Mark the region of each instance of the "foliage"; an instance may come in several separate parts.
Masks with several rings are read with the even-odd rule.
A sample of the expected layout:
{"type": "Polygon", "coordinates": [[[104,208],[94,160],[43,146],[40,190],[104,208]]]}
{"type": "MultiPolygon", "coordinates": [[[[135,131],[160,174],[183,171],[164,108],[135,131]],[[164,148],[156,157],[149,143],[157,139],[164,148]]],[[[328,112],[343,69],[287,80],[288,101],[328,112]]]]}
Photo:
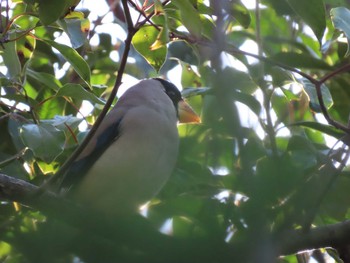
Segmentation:
{"type": "Polygon", "coordinates": [[[0,261],[7,262],[106,262],[201,262],[262,262],[306,262],[311,257],[320,262],[331,257],[337,262],[346,261],[350,239],[336,234],[323,238],[324,226],[337,226],[348,218],[350,175],[347,165],[349,137],[350,83],[347,73],[349,69],[350,6],[346,0],[262,0],[251,10],[238,0],[208,1],[201,0],[107,1],[115,22],[127,35],[126,40],[98,31],[103,24],[103,16],[91,22],[88,11],[75,8],[79,1],[12,0],[2,2],[0,46],[1,51],[0,96],[0,172],[39,185],[57,173],[87,132],[78,129],[81,122],[91,126],[113,101],[123,77],[133,77],[138,79],[161,76],[180,82],[184,95],[202,117],[202,125],[179,125],[181,143],[178,164],[171,179],[159,195],[150,202],[146,221],[161,230],[165,223],[171,224],[171,242],[171,250],[158,239],[158,232],[146,232],[140,221],[124,223],[150,244],[141,248],[130,233],[124,243],[114,243],[93,231],[87,233],[61,218],[55,218],[44,212],[9,201],[18,201],[15,197],[0,204],[1,235],[0,261]],[[78,117],[84,101],[91,103],[94,109],[82,119],[78,117]],[[61,36],[66,36],[71,43],[56,43],[61,36]],[[300,250],[317,249],[296,255],[300,250]],[[170,73],[176,69],[176,80],[170,73]]]}

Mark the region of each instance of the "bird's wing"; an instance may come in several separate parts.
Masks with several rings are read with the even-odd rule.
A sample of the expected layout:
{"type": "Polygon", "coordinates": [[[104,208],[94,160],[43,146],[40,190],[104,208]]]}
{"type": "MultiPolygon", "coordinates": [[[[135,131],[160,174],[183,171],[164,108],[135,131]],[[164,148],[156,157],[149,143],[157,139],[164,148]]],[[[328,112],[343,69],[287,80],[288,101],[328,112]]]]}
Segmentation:
{"type": "Polygon", "coordinates": [[[124,115],[122,112],[114,111],[112,110],[106,117],[102,123],[89,143],[77,159],[71,166],[65,175],[63,179],[61,184],[61,188],[65,189],[69,189],[75,186],[83,177],[94,164],[103,153],[109,146],[111,144],[120,137],[121,132],[120,125],[122,121],[124,115]]]}

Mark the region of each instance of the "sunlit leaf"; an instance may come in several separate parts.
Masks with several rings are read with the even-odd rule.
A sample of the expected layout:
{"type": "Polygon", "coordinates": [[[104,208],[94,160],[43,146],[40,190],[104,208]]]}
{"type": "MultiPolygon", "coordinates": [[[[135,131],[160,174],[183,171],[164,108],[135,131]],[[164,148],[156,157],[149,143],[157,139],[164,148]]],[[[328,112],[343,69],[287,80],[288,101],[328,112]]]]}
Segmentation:
{"type": "Polygon", "coordinates": [[[75,117],[71,115],[64,116],[60,116],[56,115],[53,119],[45,120],[43,120],[40,122],[49,124],[59,129],[60,130],[67,130],[67,126],[72,130],[76,129],[82,121],[82,119],[80,118],[75,117]]]}
{"type": "Polygon", "coordinates": [[[16,46],[16,41],[12,41],[7,43],[3,44],[3,49],[0,44],[1,57],[3,58],[4,63],[8,70],[8,75],[13,78],[18,77],[21,75],[21,69],[22,69],[20,61],[17,55],[16,46]]]}
{"type": "Polygon", "coordinates": [[[32,150],[35,156],[39,158],[48,163],[53,161],[63,152],[65,141],[65,137],[64,132],[59,130],[50,124],[43,124],[26,124],[21,127],[20,132],[21,137],[24,143],[28,148],[32,150]]]}
{"type": "Polygon", "coordinates": [[[322,39],[326,26],[326,19],[325,8],[323,0],[311,0],[307,1],[291,0],[287,0],[288,3],[295,12],[310,26],[320,43],[322,39]]]}
{"type": "MultiPolygon", "coordinates": [[[[319,102],[316,89],[316,86],[308,80],[304,78],[301,81],[304,90],[308,96],[309,98],[309,102],[310,108],[314,111],[318,112],[322,112],[319,102]]],[[[333,100],[330,92],[328,88],[324,83],[320,87],[323,100],[325,106],[328,110],[333,104],[333,100]]]]}
{"type": "Polygon", "coordinates": [[[92,93],[84,89],[81,85],[77,84],[73,84],[71,83],[65,85],[61,88],[60,88],[56,94],[56,96],[69,97],[76,99],[83,100],[87,100],[93,103],[102,104],[106,103],[105,102],[97,97],[92,93]]]}
{"type": "Polygon", "coordinates": [[[183,88],[194,87],[201,87],[202,85],[202,83],[200,77],[193,69],[190,65],[182,62],[180,62],[182,69],[181,79],[181,83],[183,88]]]}
{"type": "Polygon", "coordinates": [[[284,88],[281,88],[282,91],[287,99],[291,101],[292,100],[298,100],[299,98],[300,97],[289,90],[284,88]]]}
{"type": "Polygon", "coordinates": [[[58,20],[58,22],[62,27],[65,31],[69,37],[73,48],[78,48],[85,44],[87,42],[87,38],[90,28],[90,24],[89,20],[85,18],[83,13],[77,12],[71,12],[71,13],[64,18],[65,19],[58,20]]]}
{"type": "Polygon", "coordinates": [[[350,52],[349,48],[350,36],[350,10],[344,7],[339,7],[331,9],[330,14],[331,14],[331,18],[335,28],[341,31],[343,31],[347,39],[348,43],[348,50],[347,48],[346,56],[348,56],[350,52]]]}
{"type": "Polygon", "coordinates": [[[200,38],[201,36],[202,29],[202,25],[200,17],[197,10],[196,10],[189,0],[174,0],[173,3],[179,8],[181,17],[181,20],[183,24],[188,30],[189,32],[197,38],[200,38]]]}
{"type": "Polygon", "coordinates": [[[41,40],[43,41],[49,45],[53,47],[59,51],[65,59],[69,62],[80,77],[85,83],[88,87],[91,87],[90,80],[90,70],[89,66],[85,60],[81,57],[77,51],[70,47],[62,44],[60,44],[54,41],[45,39],[47,40],[41,40]]]}
{"type": "Polygon", "coordinates": [[[42,0],[44,1],[40,1],[39,8],[39,17],[43,24],[48,25],[54,22],[61,17],[65,15],[68,10],[69,6],[71,5],[73,0],[52,0],[48,1],[42,0]]]}
{"type": "Polygon", "coordinates": [[[20,37],[16,42],[16,46],[17,54],[19,58],[22,65],[23,67],[27,61],[30,60],[35,49],[36,43],[36,39],[30,36],[20,37]]]}
{"type": "Polygon", "coordinates": [[[157,40],[159,33],[159,31],[153,26],[146,25],[146,26],[141,27],[139,31],[135,35],[133,38],[132,43],[135,48],[147,61],[156,71],[159,71],[163,64],[164,64],[167,52],[167,48],[165,45],[158,48],[154,50],[151,49],[151,47],[157,40]]]}
{"type": "Polygon", "coordinates": [[[169,36],[168,25],[167,16],[163,9],[163,7],[160,1],[158,0],[156,1],[155,2],[155,16],[152,17],[152,21],[160,28],[160,30],[157,37],[155,42],[151,45],[150,50],[155,50],[164,46],[169,42],[169,36]]]}
{"type": "Polygon", "coordinates": [[[12,249],[11,245],[5,242],[1,241],[0,244],[0,256],[1,258],[5,258],[9,256],[12,249]]]}
{"type": "Polygon", "coordinates": [[[47,87],[50,88],[55,91],[59,90],[62,85],[58,79],[54,76],[51,74],[50,74],[43,72],[36,72],[28,68],[26,72],[29,77],[30,77],[41,83],[47,87]]]}

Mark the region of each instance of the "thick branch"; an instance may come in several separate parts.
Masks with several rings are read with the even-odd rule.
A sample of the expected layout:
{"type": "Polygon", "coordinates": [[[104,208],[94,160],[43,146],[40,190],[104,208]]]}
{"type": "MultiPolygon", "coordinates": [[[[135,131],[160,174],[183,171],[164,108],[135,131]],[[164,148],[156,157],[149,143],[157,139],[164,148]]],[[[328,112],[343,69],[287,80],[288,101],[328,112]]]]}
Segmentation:
{"type": "MultiPolygon", "coordinates": [[[[219,258],[222,263],[229,262],[233,255],[227,244],[220,240],[214,238],[180,239],[161,234],[144,218],[138,215],[134,215],[117,218],[108,218],[87,209],[79,206],[54,194],[44,192],[40,197],[36,193],[38,187],[24,181],[0,174],[0,198],[21,203],[39,210],[52,218],[60,220],[80,230],[81,236],[81,243],[76,246],[82,246],[85,241],[93,247],[89,242],[96,242],[96,246],[100,244],[99,240],[103,240],[103,248],[113,252],[114,256],[120,259],[120,253],[126,253],[125,247],[130,247],[132,252],[135,248],[139,254],[139,258],[135,258],[135,254],[132,254],[133,262],[177,262],[206,262],[206,260],[213,262],[219,258]]],[[[129,256],[123,254],[124,258],[129,256]]]]}
{"type": "MultiPolygon", "coordinates": [[[[217,257],[219,252],[222,262],[229,262],[234,258],[242,256],[242,251],[240,252],[235,244],[228,244],[211,239],[177,239],[173,237],[169,237],[161,234],[151,227],[145,219],[138,217],[132,217],[109,220],[101,217],[101,215],[96,216],[92,211],[87,211],[62,198],[47,192],[40,196],[34,195],[38,187],[26,182],[0,173],[0,198],[12,201],[16,201],[40,210],[66,222],[78,228],[82,228],[91,234],[97,235],[112,241],[110,246],[118,246],[118,244],[126,244],[144,250],[153,260],[157,258],[156,262],[161,262],[166,258],[168,262],[179,262],[193,257],[205,260],[211,257],[217,257]],[[195,250],[199,253],[193,254],[195,250]]],[[[314,228],[306,232],[299,230],[294,230],[283,233],[276,237],[276,252],[279,254],[291,254],[302,250],[325,247],[337,247],[345,244],[350,243],[350,220],[344,222],[331,225],[314,228]]]]}
{"type": "Polygon", "coordinates": [[[15,201],[25,204],[26,204],[26,200],[30,194],[31,194],[37,190],[37,186],[31,184],[25,181],[4,175],[5,174],[0,174],[0,198],[8,200],[15,201]]]}
{"type": "Polygon", "coordinates": [[[325,226],[318,227],[311,229],[306,233],[301,230],[295,230],[283,233],[283,235],[279,238],[280,246],[279,250],[281,254],[291,254],[301,250],[321,248],[324,247],[336,247],[343,246],[350,243],[350,219],[343,222],[325,226]]]}

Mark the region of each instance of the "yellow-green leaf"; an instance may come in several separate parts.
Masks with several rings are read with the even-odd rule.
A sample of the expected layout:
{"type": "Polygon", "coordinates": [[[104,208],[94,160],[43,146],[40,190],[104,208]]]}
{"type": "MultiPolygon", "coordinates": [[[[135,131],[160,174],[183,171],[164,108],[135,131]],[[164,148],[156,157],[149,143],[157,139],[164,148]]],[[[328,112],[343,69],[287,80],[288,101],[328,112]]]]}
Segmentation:
{"type": "Polygon", "coordinates": [[[179,8],[181,17],[181,20],[183,24],[188,30],[191,34],[197,38],[201,38],[202,29],[202,25],[199,13],[194,7],[189,0],[174,0],[173,3],[179,8]]]}
{"type": "Polygon", "coordinates": [[[147,61],[154,69],[158,72],[164,63],[166,58],[167,51],[167,47],[164,45],[157,47],[159,48],[153,49],[151,47],[157,40],[159,32],[154,26],[146,25],[142,27],[135,35],[132,41],[134,47],[147,61]]]}
{"type": "Polygon", "coordinates": [[[85,83],[89,88],[91,88],[90,79],[91,75],[90,68],[86,61],[82,58],[76,50],[70,47],[56,42],[51,40],[41,40],[43,41],[49,45],[50,45],[59,51],[64,58],[68,61],[80,77],[85,83]]]}

